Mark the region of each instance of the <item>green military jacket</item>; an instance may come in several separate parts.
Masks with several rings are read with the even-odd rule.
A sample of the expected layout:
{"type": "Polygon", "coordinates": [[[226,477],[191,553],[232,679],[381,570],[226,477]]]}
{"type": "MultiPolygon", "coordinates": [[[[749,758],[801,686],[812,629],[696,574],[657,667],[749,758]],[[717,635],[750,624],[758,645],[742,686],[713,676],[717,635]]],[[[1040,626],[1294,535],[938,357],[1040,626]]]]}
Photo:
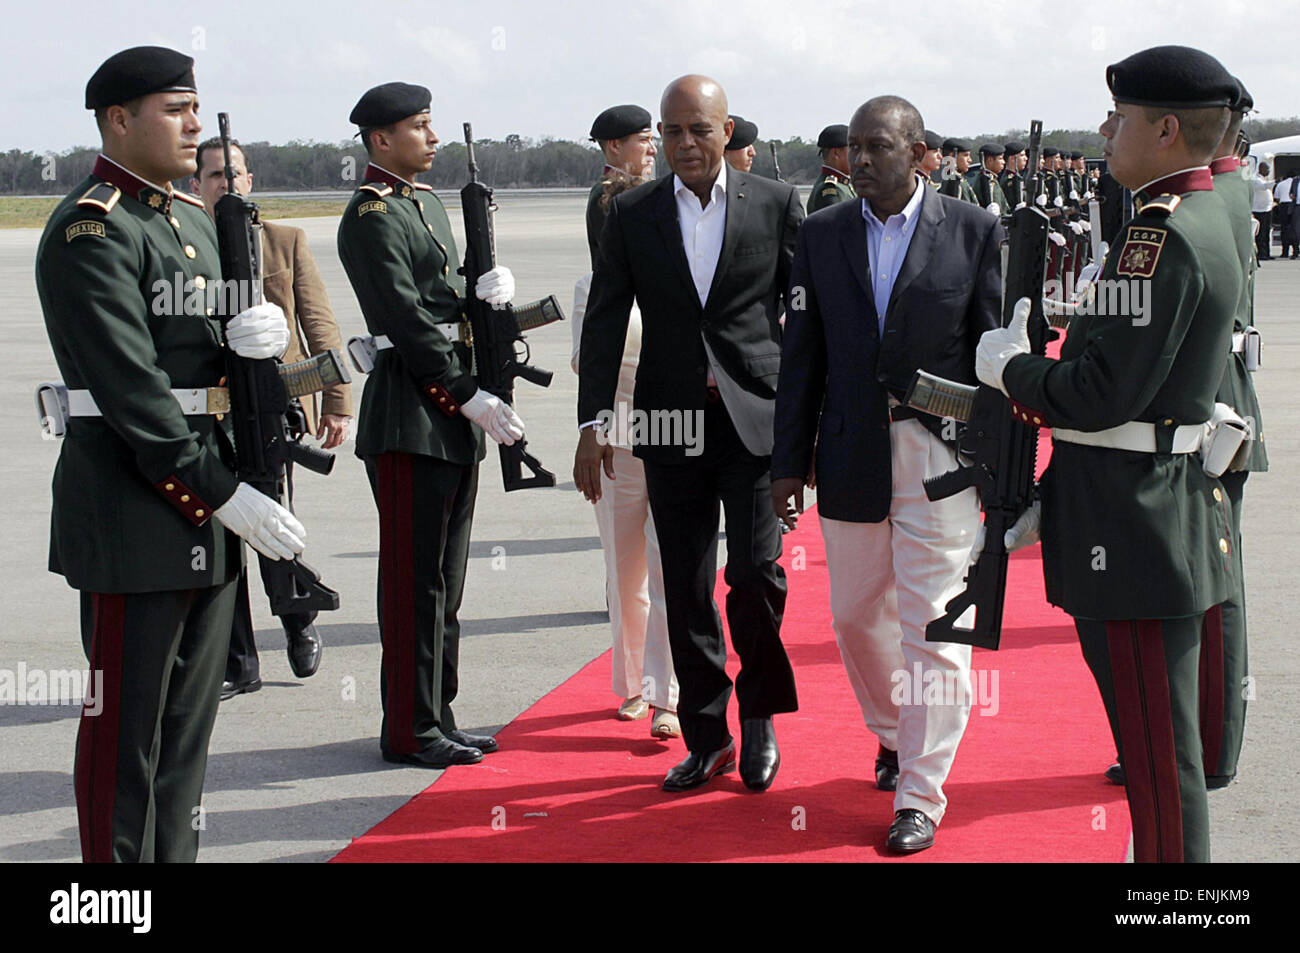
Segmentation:
{"type": "Polygon", "coordinates": [[[970,203],[978,205],[979,201],[977,193],[972,185],[968,174],[957,173],[951,178],[944,179],[940,187],[941,193],[970,203]]]}
{"type": "Polygon", "coordinates": [[[220,268],[215,229],[198,200],[148,183],[101,156],[90,174],[53,210],[37,250],[36,279],[47,331],[63,381],[70,390],[87,390],[103,415],[71,418],[54,473],[49,567],[80,591],[122,593],[180,590],[218,585],[236,577],[243,563],[241,542],[211,517],[237,487],[229,421],[213,415],[185,416],[171,389],[216,387],[223,382],[226,358],[210,291],[219,288],[220,268]]]}
{"type": "MultiPolygon", "coordinates": [[[[1073,320],[1059,360],[1029,355],[1014,357],[1002,376],[1015,413],[1046,426],[1094,432],[1135,420],[1156,423],[1157,446],[1168,447],[1175,426],[1201,424],[1211,415],[1240,293],[1240,265],[1207,169],[1201,168],[1152,183],[1153,201],[1140,192],[1141,210],[1121,231],[1117,247],[1107,258],[1098,295],[1112,282],[1124,281],[1130,289],[1129,307],[1103,306],[1073,320]]],[[[1040,486],[1044,572],[1048,599],[1074,616],[1098,620],[1177,618],[1198,615],[1227,598],[1234,588],[1230,503],[1219,482],[1204,473],[1198,454],[1143,453],[1057,441],[1040,486]]]]}
{"type": "Polygon", "coordinates": [[[999,178],[999,184],[1011,207],[1005,209],[1009,213],[1024,200],[1024,181],[1020,174],[1012,172],[1007,168],[999,178]]]}
{"type": "Polygon", "coordinates": [[[997,177],[990,171],[982,170],[978,176],[975,186],[979,205],[986,209],[993,203],[997,204],[1001,215],[1009,215],[1013,210],[1006,195],[1000,185],[997,177]]]}
{"type": "Polygon", "coordinates": [[[823,165],[819,175],[813,185],[806,203],[806,210],[809,215],[819,210],[841,202],[855,198],[856,194],[850,185],[849,178],[833,168],[823,165]]]}
{"type": "MultiPolygon", "coordinates": [[[[1234,332],[1241,333],[1252,323],[1254,276],[1256,264],[1251,211],[1252,187],[1250,181],[1244,178],[1236,158],[1217,159],[1213,167],[1215,192],[1222,200],[1231,224],[1244,279],[1241,299],[1234,316],[1234,332]]],[[[1268,468],[1261,411],[1251,374],[1246,368],[1244,354],[1231,352],[1228,357],[1217,399],[1231,407],[1251,424],[1252,442],[1245,469],[1254,472],[1265,472],[1268,468]]]]}
{"type": "Polygon", "coordinates": [[[472,465],[485,454],[482,431],[459,412],[460,406],[477,392],[469,344],[451,341],[437,325],[462,322],[464,288],[455,241],[445,208],[429,186],[408,182],[372,164],[343,214],[338,231],[338,251],[371,334],[388,336],[394,347],[379,351],[364,390],[358,414],[356,454],[364,458],[387,452],[419,454],[461,465],[472,465]]]}

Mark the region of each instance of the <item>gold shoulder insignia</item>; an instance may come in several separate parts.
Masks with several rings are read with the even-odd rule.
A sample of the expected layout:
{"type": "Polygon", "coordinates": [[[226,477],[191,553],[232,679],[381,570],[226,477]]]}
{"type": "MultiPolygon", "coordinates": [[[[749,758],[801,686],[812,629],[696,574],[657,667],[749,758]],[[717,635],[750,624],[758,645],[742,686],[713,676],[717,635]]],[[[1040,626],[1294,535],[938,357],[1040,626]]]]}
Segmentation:
{"type": "Polygon", "coordinates": [[[121,196],[121,190],[106,182],[100,182],[90,188],[77,202],[77,206],[95,208],[105,213],[111,212],[118,202],[121,196]]]}
{"type": "Polygon", "coordinates": [[[70,243],[76,238],[89,235],[101,238],[106,238],[104,225],[101,221],[91,220],[83,220],[74,223],[67,227],[65,234],[66,242],[70,243]]]}
{"type": "Polygon", "coordinates": [[[378,200],[364,202],[360,204],[357,209],[359,218],[369,212],[379,212],[387,214],[387,206],[385,201],[378,200]]]}
{"type": "Polygon", "coordinates": [[[1118,255],[1116,271],[1116,277],[1127,277],[1150,278],[1154,273],[1168,233],[1164,228],[1130,225],[1125,237],[1125,242],[1118,255]]]}
{"type": "Polygon", "coordinates": [[[206,208],[204,201],[199,197],[186,193],[178,191],[173,191],[172,196],[174,200],[180,200],[200,208],[206,208]]]}
{"type": "Polygon", "coordinates": [[[368,182],[361,185],[358,189],[369,191],[382,198],[392,194],[393,190],[391,186],[368,182]]]}
{"type": "Polygon", "coordinates": [[[1165,194],[1143,204],[1141,211],[1144,214],[1149,211],[1171,215],[1182,201],[1181,196],[1173,194],[1165,194]]]}

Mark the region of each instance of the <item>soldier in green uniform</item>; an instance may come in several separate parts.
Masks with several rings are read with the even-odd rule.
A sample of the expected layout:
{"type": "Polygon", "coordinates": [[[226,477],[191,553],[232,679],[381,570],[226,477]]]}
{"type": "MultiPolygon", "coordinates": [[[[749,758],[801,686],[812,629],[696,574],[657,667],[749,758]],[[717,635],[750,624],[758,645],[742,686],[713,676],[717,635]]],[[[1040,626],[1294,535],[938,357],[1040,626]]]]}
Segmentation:
{"type": "MultiPolygon", "coordinates": [[[[77,741],[74,781],[83,859],[88,862],[193,861],[196,856],[207,748],[216,713],[243,556],[240,535],[272,560],[301,553],[305,532],[293,515],[234,475],[221,325],[203,292],[220,280],[217,236],[200,200],[172,190],[169,181],[193,174],[200,130],[192,58],[166,48],[137,46],[105,60],[87,84],[85,106],[95,112],[103,146],[92,172],[57,206],[48,221],[37,252],[36,280],[48,334],[66,389],[67,430],[54,475],[49,567],[80,592],[82,640],[92,671],[103,673],[102,712],[83,711],[77,741]]],[[[266,303],[230,319],[225,340],[242,357],[278,358],[290,340],[281,309],[266,303]]]]}
{"type": "MultiPolygon", "coordinates": [[[[483,432],[507,445],[523,437],[524,426],[509,405],[479,389],[471,373],[471,353],[463,315],[464,282],[448,215],[431,187],[414,180],[431,166],[439,140],[430,123],[431,91],[421,86],[391,82],[365,92],[348,119],[358,126],[370,160],[362,182],[343,214],[338,231],[338,251],[377,349],[373,370],[366,383],[359,413],[356,453],[365,464],[380,518],[379,619],[382,642],[382,756],[389,762],[432,768],[474,763],[499,746],[494,738],[459,731],[451,707],[458,685],[459,609],[463,593],[480,459],[484,456],[483,432]]],[[[499,266],[479,277],[475,295],[493,305],[508,303],[515,287],[509,269],[499,266]]]]}
{"type": "Polygon", "coordinates": [[[975,204],[979,204],[978,196],[968,177],[971,161],[971,146],[967,141],[955,139],[946,139],[942,144],[942,154],[945,159],[940,190],[943,194],[975,204]],[[951,165],[947,160],[952,159],[951,165]]]}
{"type": "Polygon", "coordinates": [[[730,167],[742,172],[747,172],[751,170],[756,151],[754,144],[757,139],[758,131],[756,124],[737,115],[728,116],[733,122],[733,132],[724,150],[724,158],[730,167]]]}
{"type": "Polygon", "coordinates": [[[590,130],[590,138],[601,147],[605,163],[601,175],[589,193],[586,211],[586,230],[593,271],[597,263],[599,239],[606,215],[600,203],[606,181],[613,175],[625,175],[629,177],[653,178],[657,149],[651,128],[652,116],[644,107],[627,104],[607,108],[597,116],[590,130]]]}
{"type": "Polygon", "coordinates": [[[1005,166],[998,182],[1007,200],[1008,206],[1003,209],[1009,213],[1026,203],[1023,173],[1027,166],[1027,147],[1024,143],[1014,140],[1005,143],[1003,153],[1005,166]]]}
{"type": "Polygon", "coordinates": [[[943,140],[936,132],[925,130],[924,137],[926,151],[919,166],[919,170],[931,187],[938,189],[940,185],[940,174],[943,158],[942,150],[943,140]]]}
{"type": "Polygon", "coordinates": [[[1241,287],[1240,262],[1207,168],[1236,97],[1236,83],[1212,56],[1184,47],[1159,47],[1135,54],[1106,70],[1116,108],[1102,126],[1111,173],[1134,191],[1140,206],[1105,265],[1102,280],[1143,282],[1145,306],[1076,317],[1058,360],[1031,355],[1025,330],[1028,300],[1022,298],[1011,326],[985,333],[977,349],[977,376],[1007,394],[1021,420],[1053,428],[1054,453],[1038,488],[1040,499],[1007,534],[1008,549],[1034,538],[1040,516],[1047,598],[1074,616],[1085,658],[1098,684],[1125,765],[1136,861],[1209,861],[1208,809],[1198,717],[1198,669],[1203,618],[1235,590],[1231,505],[1219,481],[1205,473],[1197,453],[1222,375],[1241,287]]]}
{"type": "Polygon", "coordinates": [[[1267,472],[1268,461],[1263,438],[1262,416],[1252,379],[1253,349],[1251,340],[1255,259],[1251,181],[1243,176],[1243,167],[1238,155],[1238,137],[1244,117],[1253,106],[1253,99],[1239,82],[1239,94],[1229,126],[1217,148],[1211,168],[1215,192],[1223,202],[1235,243],[1244,285],[1233,319],[1233,342],[1216,399],[1233,408],[1247,422],[1249,429],[1245,452],[1220,479],[1231,501],[1234,520],[1232,546],[1238,585],[1221,607],[1220,617],[1208,612],[1203,639],[1202,665],[1206,692],[1202,707],[1202,738],[1207,787],[1224,788],[1235,776],[1243,738],[1248,677],[1246,607],[1242,557],[1241,510],[1245,483],[1250,472],[1267,472]]]}
{"type": "Polygon", "coordinates": [[[1005,167],[1004,150],[1002,145],[988,143],[980,146],[981,166],[975,186],[979,204],[994,215],[1010,214],[1012,208],[999,183],[999,177],[1005,167]]]}
{"type": "Polygon", "coordinates": [[[825,127],[818,136],[817,144],[822,160],[821,170],[810,191],[806,206],[808,214],[855,197],[855,192],[851,186],[848,161],[848,127],[844,123],[825,127]]]}

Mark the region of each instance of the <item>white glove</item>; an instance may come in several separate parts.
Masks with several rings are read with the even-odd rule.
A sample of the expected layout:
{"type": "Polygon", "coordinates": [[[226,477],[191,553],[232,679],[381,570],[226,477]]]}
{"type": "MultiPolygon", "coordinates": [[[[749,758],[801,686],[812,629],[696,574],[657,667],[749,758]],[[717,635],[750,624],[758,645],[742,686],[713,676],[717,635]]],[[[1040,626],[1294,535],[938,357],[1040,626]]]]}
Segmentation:
{"type": "Polygon", "coordinates": [[[1058,232],[1054,231],[1049,231],[1048,235],[1049,241],[1058,246],[1063,246],[1066,244],[1066,240],[1064,236],[1058,232]]]}
{"type": "Polygon", "coordinates": [[[1054,206],[1058,208],[1063,208],[1064,202],[1063,198],[1058,195],[1053,201],[1054,206]]]}
{"type": "Polygon", "coordinates": [[[1082,235],[1083,231],[1083,225],[1079,222],[1076,221],[1067,223],[1070,230],[1077,236],[1082,235]]]}
{"type": "Polygon", "coordinates": [[[511,302],[515,293],[515,282],[511,271],[504,266],[498,265],[479,277],[475,285],[475,293],[476,297],[494,307],[501,307],[511,302]]]}
{"type": "Polygon", "coordinates": [[[233,496],[224,504],[213,512],[213,516],[224,526],[250,544],[258,552],[271,560],[290,559],[304,551],[305,529],[292,513],[247,483],[239,483],[233,496]]]}
{"type": "Polygon", "coordinates": [[[461,405],[460,412],[484,430],[486,434],[498,444],[511,445],[524,436],[524,425],[511,406],[493,395],[480,389],[476,392],[472,398],[461,405]]]}
{"type": "Polygon", "coordinates": [[[1036,196],[1035,200],[1035,204],[1046,209],[1047,201],[1045,193],[1041,193],[1036,196]]]}
{"type": "Polygon", "coordinates": [[[272,302],[265,302],[240,312],[226,324],[226,344],[241,357],[252,359],[280,358],[285,352],[290,340],[288,325],[282,309],[272,302]]]}
{"type": "Polygon", "coordinates": [[[1091,262],[1082,268],[1077,279],[1075,291],[1076,296],[1082,296],[1096,278],[1100,270],[1100,262],[1091,262]]]}
{"type": "Polygon", "coordinates": [[[1077,190],[1072,189],[1070,193],[1069,198],[1073,201],[1079,201],[1080,197],[1077,190]]]}
{"type": "Polygon", "coordinates": [[[1018,210],[1022,208],[1026,207],[1027,203],[1025,201],[1021,201],[1015,206],[1015,210],[1018,210]]]}
{"type": "Polygon", "coordinates": [[[1091,229],[1091,225],[1090,221],[1083,220],[1079,222],[1079,223],[1083,231],[1090,233],[1091,229]]]}
{"type": "Polygon", "coordinates": [[[976,375],[981,382],[1006,394],[1002,379],[1003,372],[1007,363],[1017,355],[1030,353],[1030,345],[1027,333],[1027,325],[1032,303],[1028,297],[1022,297],[1016,303],[1010,324],[1006,327],[987,331],[981,336],[976,353],[976,375]]]}
{"type": "Polygon", "coordinates": [[[1004,545],[1009,553],[1041,541],[1041,505],[1039,500],[1035,499],[1031,505],[1004,534],[1004,545]]]}
{"type": "Polygon", "coordinates": [[[1001,216],[1001,208],[999,203],[995,202],[992,202],[986,207],[986,211],[995,216],[1001,216]]]}

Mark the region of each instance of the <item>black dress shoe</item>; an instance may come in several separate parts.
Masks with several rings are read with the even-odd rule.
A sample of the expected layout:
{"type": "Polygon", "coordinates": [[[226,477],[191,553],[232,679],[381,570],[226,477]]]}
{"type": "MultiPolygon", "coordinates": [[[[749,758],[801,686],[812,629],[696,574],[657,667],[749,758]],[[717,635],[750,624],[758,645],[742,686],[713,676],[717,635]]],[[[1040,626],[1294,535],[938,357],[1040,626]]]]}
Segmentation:
{"type": "Polygon", "coordinates": [[[254,677],[253,679],[241,682],[236,682],[228,680],[223,680],[220,697],[221,701],[229,700],[239,694],[253,693],[261,689],[262,683],[260,677],[254,677]]]}
{"type": "Polygon", "coordinates": [[[476,749],[485,754],[498,750],[499,745],[494,737],[469,734],[458,729],[444,732],[444,736],[454,742],[465,747],[476,749]]]}
{"type": "Polygon", "coordinates": [[[1126,776],[1122,764],[1117,761],[1105,770],[1104,774],[1105,778],[1113,784],[1121,786],[1126,786],[1126,776]]]}
{"type": "Polygon", "coordinates": [[[886,748],[880,744],[875,764],[875,775],[877,788],[884,791],[896,791],[899,774],[898,752],[886,748]]]}
{"type": "Polygon", "coordinates": [[[662,785],[663,791],[678,792],[694,789],[708,782],[714,775],[727,773],[736,768],[734,741],[729,740],[723,748],[716,751],[700,754],[692,752],[669,772],[662,785]]]}
{"type": "Polygon", "coordinates": [[[483,758],[482,752],[475,748],[465,746],[444,738],[434,742],[419,752],[408,754],[396,754],[384,751],[383,758],[387,762],[428,768],[439,769],[454,765],[479,763],[483,758]]]}
{"type": "Polygon", "coordinates": [[[322,640],[313,625],[309,624],[300,632],[286,632],[287,640],[287,656],[293,674],[298,678],[308,678],[317,671],[322,653],[322,640]]]}
{"type": "Polygon", "coordinates": [[[926,815],[916,809],[904,809],[896,812],[895,819],[890,829],[887,844],[891,850],[907,853],[920,851],[930,847],[934,844],[935,826],[926,815]]]}
{"type": "Polygon", "coordinates": [[[1221,789],[1227,787],[1235,778],[1235,774],[1230,775],[1206,775],[1206,785],[1207,789],[1221,789]]]}
{"type": "Polygon", "coordinates": [[[742,743],[739,768],[742,781],[750,790],[765,791],[771,786],[780,764],[780,754],[775,737],[772,719],[768,717],[742,720],[742,743]]]}

